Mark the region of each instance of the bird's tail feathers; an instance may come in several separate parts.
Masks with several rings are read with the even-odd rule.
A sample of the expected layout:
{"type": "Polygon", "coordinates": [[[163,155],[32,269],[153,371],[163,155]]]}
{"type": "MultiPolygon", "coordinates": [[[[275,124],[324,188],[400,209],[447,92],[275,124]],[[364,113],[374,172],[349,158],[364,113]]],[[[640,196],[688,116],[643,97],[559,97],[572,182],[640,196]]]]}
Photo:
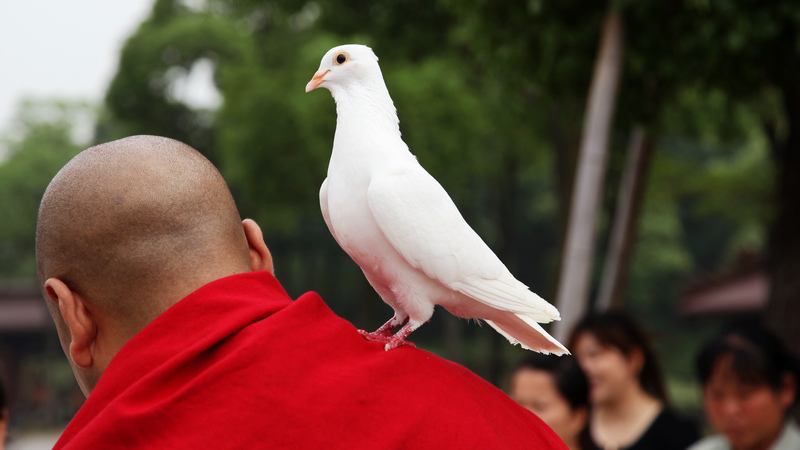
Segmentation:
{"type": "Polygon", "coordinates": [[[571,353],[565,347],[543,329],[536,320],[522,314],[515,314],[511,312],[503,312],[493,320],[486,320],[486,322],[498,332],[509,340],[514,345],[519,344],[523,348],[545,354],[549,354],[562,355],[571,353]]]}
{"type": "Polygon", "coordinates": [[[494,308],[528,316],[539,323],[548,323],[554,320],[560,320],[560,314],[554,306],[531,291],[525,285],[514,278],[509,272],[496,279],[490,280],[485,279],[475,280],[465,283],[457,282],[449,287],[494,308]]]}

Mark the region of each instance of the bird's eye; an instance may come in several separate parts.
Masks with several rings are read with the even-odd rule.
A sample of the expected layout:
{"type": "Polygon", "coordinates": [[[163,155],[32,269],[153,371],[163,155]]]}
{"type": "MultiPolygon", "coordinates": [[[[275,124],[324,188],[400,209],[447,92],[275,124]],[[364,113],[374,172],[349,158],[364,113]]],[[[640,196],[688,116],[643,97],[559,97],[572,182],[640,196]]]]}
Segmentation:
{"type": "Polygon", "coordinates": [[[345,53],[341,53],[336,56],[335,60],[337,64],[342,64],[347,61],[347,56],[345,53]]]}

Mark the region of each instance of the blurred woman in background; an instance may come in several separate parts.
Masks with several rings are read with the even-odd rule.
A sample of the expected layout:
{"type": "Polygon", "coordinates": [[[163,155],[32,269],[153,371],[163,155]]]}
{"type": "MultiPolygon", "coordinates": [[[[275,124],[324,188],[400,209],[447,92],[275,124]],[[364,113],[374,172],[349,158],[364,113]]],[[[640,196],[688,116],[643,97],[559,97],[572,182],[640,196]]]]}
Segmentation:
{"type": "Polygon", "coordinates": [[[696,359],[696,368],[703,387],[703,400],[706,413],[711,425],[721,434],[704,439],[690,448],[694,450],[800,450],[800,430],[795,422],[789,418],[789,409],[798,403],[798,382],[800,371],[796,357],[790,354],[778,337],[760,326],[739,324],[729,327],[702,348],[696,359]]]}
{"type": "Polygon", "coordinates": [[[534,353],[530,355],[517,366],[511,374],[509,395],[522,406],[533,412],[547,424],[564,442],[570,450],[586,450],[591,448],[588,432],[588,387],[586,378],[572,356],[557,357],[534,353]]]}
{"type": "Polygon", "coordinates": [[[693,423],[678,416],[670,409],[658,364],[643,332],[628,316],[620,312],[605,312],[588,315],[578,323],[572,333],[569,347],[577,359],[589,382],[589,402],[591,406],[589,422],[590,435],[595,447],[605,449],[684,450],[699,437],[697,428],[693,423]]]}

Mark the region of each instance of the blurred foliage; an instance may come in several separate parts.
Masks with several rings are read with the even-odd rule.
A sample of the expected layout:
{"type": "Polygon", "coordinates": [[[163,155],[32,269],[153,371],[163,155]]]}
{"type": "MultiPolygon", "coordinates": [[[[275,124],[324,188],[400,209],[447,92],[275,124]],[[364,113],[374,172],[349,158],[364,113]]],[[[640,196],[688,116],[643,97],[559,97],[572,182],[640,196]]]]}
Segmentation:
{"type": "Polygon", "coordinates": [[[31,277],[35,276],[35,233],[39,202],[49,182],[62,166],[82,149],[74,140],[73,131],[76,126],[75,119],[90,112],[88,106],[80,104],[30,100],[22,104],[15,120],[16,137],[5,138],[3,143],[6,148],[6,159],[0,166],[0,211],[3,217],[0,221],[0,279],[31,277]]]}
{"type": "MultiPolygon", "coordinates": [[[[304,94],[303,89],[329,47],[348,42],[366,43],[375,50],[398,110],[402,135],[420,161],[448,190],[468,221],[522,281],[547,298],[552,298],[584,106],[599,41],[600,25],[610,4],[620,9],[626,24],[626,58],[609,169],[606,209],[599,235],[605,236],[624,159],[626,135],[634,123],[642,123],[658,138],[630,275],[626,304],[656,335],[659,348],[692,348],[704,332],[675,317],[676,301],[688,276],[710,272],[729,262],[740,249],[763,248],[773,210],[775,170],[763,124],[769,122],[780,138],[788,129],[781,107],[781,83],[796,83],[800,7],[788,3],[712,1],[654,2],[574,2],[458,0],[423,1],[305,0],[157,0],[149,17],[127,41],[120,54],[119,68],[106,93],[106,114],[98,121],[97,142],[135,134],[160,134],[188,142],[217,164],[231,187],[242,215],[258,220],[275,257],[278,277],[293,296],[310,289],[318,290],[335,311],[361,328],[375,328],[392,314],[329,235],[319,212],[317,191],[325,176],[335,124],[335,105],[326,91],[304,94]],[[213,86],[224,100],[217,110],[194,107],[175,94],[175,87],[201,61],[214,66],[213,86]]],[[[6,277],[32,276],[32,239],[38,198],[55,170],[77,151],[62,117],[23,125],[24,137],[10,142],[11,157],[0,169],[0,203],[17,221],[0,225],[0,273],[6,277]]],[[[522,354],[504,343],[498,352],[495,332],[438,314],[414,335],[420,346],[461,362],[497,383],[501,378],[493,358],[506,364],[522,354]]],[[[664,352],[669,373],[684,379],[691,377],[689,352],[664,352]]]]}

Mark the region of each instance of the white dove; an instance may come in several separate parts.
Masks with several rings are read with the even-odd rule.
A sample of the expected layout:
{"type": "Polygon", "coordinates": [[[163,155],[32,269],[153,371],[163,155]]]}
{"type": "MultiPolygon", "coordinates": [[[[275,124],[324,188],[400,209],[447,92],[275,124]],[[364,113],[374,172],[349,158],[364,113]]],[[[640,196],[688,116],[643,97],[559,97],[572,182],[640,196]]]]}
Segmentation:
{"type": "Polygon", "coordinates": [[[513,344],[544,353],[565,354],[568,350],[541,328],[538,322],[545,323],[561,319],[555,307],[532,292],[514,277],[500,260],[466,222],[442,186],[422,167],[401,138],[396,110],[384,82],[377,58],[370,48],[362,45],[342,45],[329,50],[322,59],[319,69],[305,88],[307,93],[321,86],[330,91],[336,103],[338,117],[327,177],[320,188],[320,204],[325,221],[335,240],[361,268],[369,282],[387,304],[393,308],[394,316],[374,333],[359,330],[367,339],[384,342],[386,351],[411,342],[404,341],[408,335],[431,318],[435,305],[440,305],[456,316],[484,320],[513,344]],[[401,329],[392,335],[393,330],[401,325],[401,329]]]}

